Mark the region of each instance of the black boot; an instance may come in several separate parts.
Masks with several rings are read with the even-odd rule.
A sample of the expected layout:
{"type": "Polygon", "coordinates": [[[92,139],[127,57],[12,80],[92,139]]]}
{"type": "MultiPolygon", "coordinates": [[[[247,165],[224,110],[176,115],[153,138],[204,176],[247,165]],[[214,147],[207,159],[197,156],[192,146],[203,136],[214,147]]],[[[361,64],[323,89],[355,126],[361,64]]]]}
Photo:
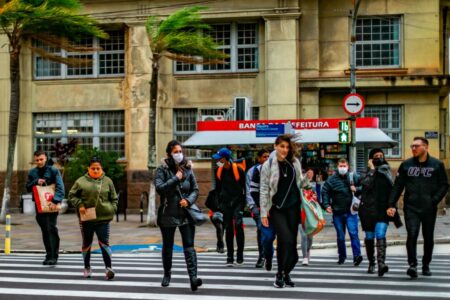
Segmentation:
{"type": "Polygon", "coordinates": [[[197,278],[197,261],[196,252],[194,248],[188,248],[184,250],[184,254],[186,262],[188,274],[190,279],[191,290],[195,292],[198,288],[198,287],[202,285],[202,280],[199,278],[197,278]]]}
{"type": "Polygon", "coordinates": [[[161,286],[165,287],[169,286],[171,278],[172,256],[173,252],[173,250],[172,249],[163,249],[162,252],[162,256],[164,272],[164,276],[161,283],[161,286]]]}
{"type": "Polygon", "coordinates": [[[385,264],[386,250],[386,238],[382,238],[384,239],[377,239],[377,250],[378,270],[378,276],[382,276],[386,273],[387,273],[389,269],[387,265],[385,264]]]}
{"type": "Polygon", "coordinates": [[[367,256],[369,263],[368,269],[367,273],[372,274],[376,273],[375,272],[375,266],[374,247],[374,239],[366,239],[364,240],[366,251],[367,256]]]}

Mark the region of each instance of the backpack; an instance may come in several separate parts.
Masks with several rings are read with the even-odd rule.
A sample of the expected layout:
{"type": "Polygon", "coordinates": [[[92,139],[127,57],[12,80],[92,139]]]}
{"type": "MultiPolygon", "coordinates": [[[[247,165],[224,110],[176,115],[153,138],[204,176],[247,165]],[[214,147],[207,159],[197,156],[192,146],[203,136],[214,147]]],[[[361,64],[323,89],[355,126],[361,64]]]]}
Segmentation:
{"type": "MultiPolygon", "coordinates": [[[[239,169],[237,168],[241,167],[242,170],[245,171],[241,166],[242,164],[242,162],[237,163],[233,162],[231,163],[232,167],[232,170],[236,181],[239,181],[240,179],[239,169]]],[[[221,180],[221,176],[223,171],[223,166],[217,169],[217,171],[216,175],[219,180],[221,180]]],[[[243,164],[245,168],[245,160],[243,160],[244,163],[243,164]]]]}
{"type": "Polygon", "coordinates": [[[301,220],[303,229],[306,234],[311,236],[315,235],[321,231],[324,227],[326,223],[321,206],[319,205],[316,192],[313,190],[302,189],[300,193],[301,195],[301,220]]]}

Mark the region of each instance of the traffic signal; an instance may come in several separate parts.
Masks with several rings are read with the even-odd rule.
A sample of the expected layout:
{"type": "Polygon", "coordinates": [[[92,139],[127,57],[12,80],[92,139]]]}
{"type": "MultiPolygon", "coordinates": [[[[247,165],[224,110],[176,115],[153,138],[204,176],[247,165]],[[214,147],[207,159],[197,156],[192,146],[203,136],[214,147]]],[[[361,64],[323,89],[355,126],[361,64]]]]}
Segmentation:
{"type": "Polygon", "coordinates": [[[347,120],[343,120],[345,121],[339,121],[339,128],[338,139],[338,143],[343,144],[347,144],[351,143],[351,121],[347,120]]]}

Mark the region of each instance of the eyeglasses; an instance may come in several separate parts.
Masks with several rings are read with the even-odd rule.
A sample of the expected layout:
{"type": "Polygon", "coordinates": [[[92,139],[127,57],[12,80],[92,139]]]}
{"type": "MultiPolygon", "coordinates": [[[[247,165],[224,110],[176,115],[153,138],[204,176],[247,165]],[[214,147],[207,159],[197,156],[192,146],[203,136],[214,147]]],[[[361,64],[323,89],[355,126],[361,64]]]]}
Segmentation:
{"type": "Polygon", "coordinates": [[[424,145],[420,144],[411,144],[410,147],[411,149],[418,148],[424,145]]]}

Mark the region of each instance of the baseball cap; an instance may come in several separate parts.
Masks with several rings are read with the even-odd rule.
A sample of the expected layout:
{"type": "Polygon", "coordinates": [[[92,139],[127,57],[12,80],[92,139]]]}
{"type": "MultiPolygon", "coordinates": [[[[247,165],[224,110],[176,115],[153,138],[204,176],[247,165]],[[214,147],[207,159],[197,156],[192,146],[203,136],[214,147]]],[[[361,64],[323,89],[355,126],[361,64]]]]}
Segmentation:
{"type": "Polygon", "coordinates": [[[221,148],[216,154],[212,155],[212,158],[215,160],[219,160],[223,158],[226,158],[227,160],[231,159],[231,156],[232,152],[227,148],[221,148]]]}

